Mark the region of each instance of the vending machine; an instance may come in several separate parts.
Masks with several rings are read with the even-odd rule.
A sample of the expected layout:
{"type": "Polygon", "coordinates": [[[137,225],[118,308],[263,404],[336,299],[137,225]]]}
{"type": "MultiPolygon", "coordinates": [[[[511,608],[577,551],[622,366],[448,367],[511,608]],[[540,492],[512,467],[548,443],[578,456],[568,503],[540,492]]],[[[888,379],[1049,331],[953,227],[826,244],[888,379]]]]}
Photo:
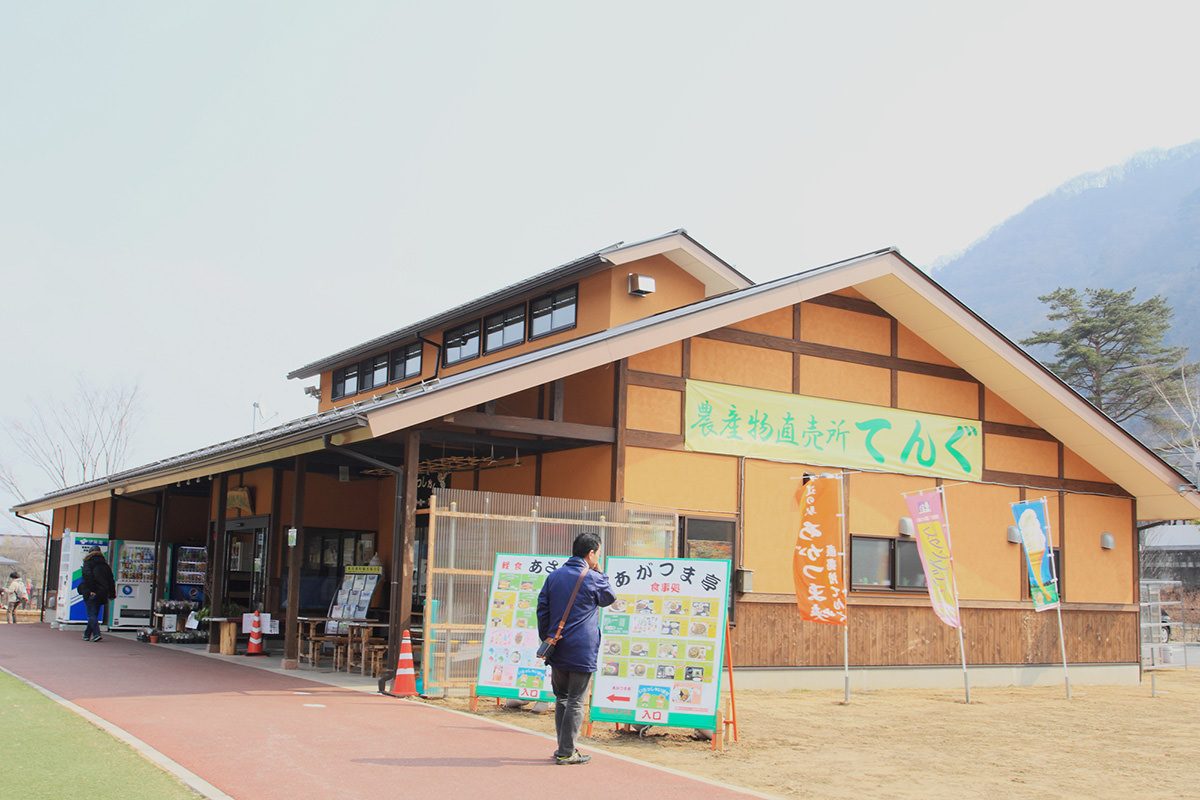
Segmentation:
{"type": "Polygon", "coordinates": [[[77,588],[81,580],[83,560],[91,546],[99,546],[107,558],[109,543],[106,535],[71,531],[68,529],[63,532],[59,571],[58,592],[55,613],[55,623],[60,626],[70,624],[87,624],[87,612],[83,597],[78,593],[77,588]]]}
{"type": "Polygon", "coordinates": [[[110,627],[117,628],[149,627],[152,623],[151,617],[153,600],[152,595],[155,564],[155,550],[153,542],[125,541],[114,541],[112,549],[114,556],[113,567],[117,597],[111,604],[110,627]]]}
{"type": "Polygon", "coordinates": [[[175,550],[175,564],[170,599],[191,601],[203,606],[205,600],[204,586],[207,569],[207,550],[203,547],[178,546],[175,550]]]}

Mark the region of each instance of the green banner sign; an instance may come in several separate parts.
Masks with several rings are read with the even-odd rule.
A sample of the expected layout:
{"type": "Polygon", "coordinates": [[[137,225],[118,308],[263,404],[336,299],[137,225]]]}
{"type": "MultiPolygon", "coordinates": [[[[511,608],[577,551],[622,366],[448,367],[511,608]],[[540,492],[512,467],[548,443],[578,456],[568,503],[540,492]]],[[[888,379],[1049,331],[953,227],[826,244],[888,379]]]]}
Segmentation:
{"type": "Polygon", "coordinates": [[[685,446],[692,451],[756,457],[801,463],[979,481],[982,469],[982,435],[979,421],[743,387],[689,380],[686,385],[685,446]]]}

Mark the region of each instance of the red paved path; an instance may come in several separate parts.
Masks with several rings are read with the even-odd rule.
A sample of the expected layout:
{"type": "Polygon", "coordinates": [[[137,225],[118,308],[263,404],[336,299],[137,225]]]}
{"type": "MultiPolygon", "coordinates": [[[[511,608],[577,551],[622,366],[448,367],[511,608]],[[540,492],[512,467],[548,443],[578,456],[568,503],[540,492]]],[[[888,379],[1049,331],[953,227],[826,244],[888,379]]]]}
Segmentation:
{"type": "MultiPolygon", "coordinates": [[[[147,644],[108,634],[98,643],[82,643],[79,632],[54,630],[45,624],[0,625],[0,666],[123,729],[236,800],[371,798],[385,796],[503,798],[563,795],[578,800],[645,797],[660,800],[689,800],[762,796],[690,778],[587,748],[594,760],[586,766],[558,767],[549,759],[555,743],[548,737],[418,703],[315,682],[311,671],[271,672],[236,660],[211,658],[186,649],[147,644]]],[[[279,664],[277,655],[255,661],[279,664]]]]}

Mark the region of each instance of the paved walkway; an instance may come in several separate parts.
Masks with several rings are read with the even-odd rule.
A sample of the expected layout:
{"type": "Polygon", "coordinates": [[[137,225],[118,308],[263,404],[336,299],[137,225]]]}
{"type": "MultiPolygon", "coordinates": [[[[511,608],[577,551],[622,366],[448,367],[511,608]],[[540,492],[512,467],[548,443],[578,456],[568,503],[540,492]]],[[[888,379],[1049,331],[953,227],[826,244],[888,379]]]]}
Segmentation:
{"type": "Polygon", "coordinates": [[[105,634],[102,643],[83,643],[79,632],[53,629],[46,624],[0,625],[0,667],[124,731],[178,767],[194,787],[211,797],[241,800],[335,800],[339,798],[468,796],[477,799],[563,794],[578,800],[644,797],[673,800],[762,797],[757,794],[703,781],[584,746],[594,760],[582,767],[558,767],[552,763],[553,742],[549,737],[465,714],[377,694],[373,680],[306,669],[278,670],[279,658],[213,657],[195,646],[165,646],[137,642],[128,634],[105,634]]]}

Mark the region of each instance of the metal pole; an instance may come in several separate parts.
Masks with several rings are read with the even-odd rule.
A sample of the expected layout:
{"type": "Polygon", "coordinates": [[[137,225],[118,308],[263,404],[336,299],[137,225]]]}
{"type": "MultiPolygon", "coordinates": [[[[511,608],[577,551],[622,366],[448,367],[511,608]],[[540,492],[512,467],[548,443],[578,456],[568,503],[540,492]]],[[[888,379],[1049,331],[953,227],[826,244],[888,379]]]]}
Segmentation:
{"type": "Polygon", "coordinates": [[[971,703],[969,679],[965,654],[965,648],[963,642],[961,608],[959,610],[959,619],[958,636],[960,647],[960,651],[962,658],[963,673],[965,692],[965,699],[967,704],[971,703]]]}
{"type": "Polygon", "coordinates": [[[1065,640],[1063,630],[1061,607],[1061,601],[1056,607],[1060,637],[1060,645],[1063,659],[1066,694],[1067,699],[1071,700],[1071,693],[1069,675],[1065,645],[1065,640]]]}

